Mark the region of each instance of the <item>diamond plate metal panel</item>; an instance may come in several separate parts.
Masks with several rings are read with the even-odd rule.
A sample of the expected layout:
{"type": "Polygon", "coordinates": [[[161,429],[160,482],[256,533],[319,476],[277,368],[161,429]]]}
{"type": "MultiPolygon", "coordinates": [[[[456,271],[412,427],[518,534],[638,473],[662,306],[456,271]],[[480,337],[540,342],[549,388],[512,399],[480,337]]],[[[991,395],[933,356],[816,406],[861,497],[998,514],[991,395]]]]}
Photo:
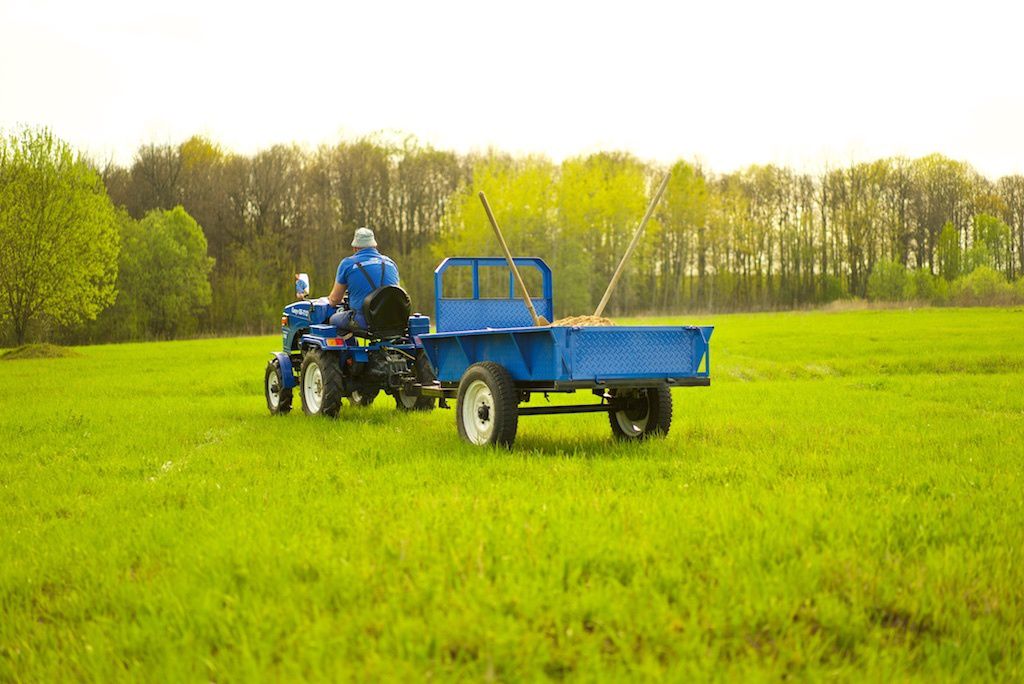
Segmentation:
{"type": "Polygon", "coordinates": [[[609,328],[579,328],[572,332],[572,376],[574,380],[658,377],[682,377],[696,375],[704,351],[704,343],[698,330],[685,328],[609,328]]]}
{"type": "MultiPolygon", "coordinates": [[[[436,325],[437,332],[476,330],[488,328],[509,328],[533,326],[533,321],[523,301],[518,299],[442,299],[437,302],[436,325]]],[[[551,307],[547,300],[540,298],[533,298],[534,306],[538,314],[550,320],[552,316],[551,307]]]]}

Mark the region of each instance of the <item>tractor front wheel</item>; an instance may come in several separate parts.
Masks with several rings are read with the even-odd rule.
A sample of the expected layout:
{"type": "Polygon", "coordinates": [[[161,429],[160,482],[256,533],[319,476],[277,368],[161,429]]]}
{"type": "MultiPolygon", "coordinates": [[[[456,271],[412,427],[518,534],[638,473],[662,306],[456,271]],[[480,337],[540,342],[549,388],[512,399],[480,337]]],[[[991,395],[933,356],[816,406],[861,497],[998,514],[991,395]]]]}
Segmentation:
{"type": "Polygon", "coordinates": [[[272,359],[267,365],[265,372],[265,396],[268,409],[272,415],[281,415],[289,413],[292,407],[293,392],[291,388],[284,388],[283,376],[280,364],[277,359],[272,359]]]}
{"type": "Polygon", "coordinates": [[[620,440],[641,440],[653,436],[664,436],[668,433],[672,419],[672,399],[669,387],[660,385],[659,387],[617,391],[612,400],[613,409],[608,413],[613,435],[620,440]]]}
{"type": "Polygon", "coordinates": [[[343,379],[341,368],[337,356],[319,349],[311,349],[304,356],[300,377],[300,393],[304,412],[308,415],[322,415],[332,417],[337,417],[342,403],[343,379]]]}
{"type": "Polygon", "coordinates": [[[511,447],[515,439],[518,425],[518,406],[519,394],[507,369],[494,362],[482,362],[470,366],[461,378],[458,391],[456,419],[459,434],[462,439],[474,445],[511,447]]]}

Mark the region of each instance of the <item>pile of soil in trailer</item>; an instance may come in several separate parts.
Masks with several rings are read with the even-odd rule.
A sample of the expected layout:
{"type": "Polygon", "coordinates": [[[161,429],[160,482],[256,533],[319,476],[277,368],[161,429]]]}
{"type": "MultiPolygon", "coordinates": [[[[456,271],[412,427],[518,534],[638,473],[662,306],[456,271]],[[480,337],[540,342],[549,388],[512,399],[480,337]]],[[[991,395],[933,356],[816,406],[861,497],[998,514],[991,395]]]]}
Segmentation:
{"type": "Polygon", "coordinates": [[[590,315],[582,315],[568,317],[557,320],[551,323],[551,326],[578,327],[588,327],[615,326],[614,322],[609,319],[602,317],[590,315]]]}

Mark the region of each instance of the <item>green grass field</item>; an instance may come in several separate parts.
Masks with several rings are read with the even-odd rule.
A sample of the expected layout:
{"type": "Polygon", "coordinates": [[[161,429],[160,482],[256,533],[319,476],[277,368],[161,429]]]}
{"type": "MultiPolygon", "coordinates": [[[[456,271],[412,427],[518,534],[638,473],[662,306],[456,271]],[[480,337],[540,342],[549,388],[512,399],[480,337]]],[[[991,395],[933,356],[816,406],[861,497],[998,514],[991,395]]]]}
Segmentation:
{"type": "Polygon", "coordinates": [[[712,387],[675,390],[675,421],[668,439],[641,444],[615,444],[604,415],[523,418],[514,451],[481,450],[459,443],[452,411],[401,415],[383,394],[370,410],[345,409],[338,421],[267,415],[262,394],[262,370],[276,337],[79,348],[80,358],[0,362],[0,680],[351,680],[723,679],[1022,680],[1024,667],[1024,309],[926,310],[702,316],[684,322],[713,323],[712,387]]]}

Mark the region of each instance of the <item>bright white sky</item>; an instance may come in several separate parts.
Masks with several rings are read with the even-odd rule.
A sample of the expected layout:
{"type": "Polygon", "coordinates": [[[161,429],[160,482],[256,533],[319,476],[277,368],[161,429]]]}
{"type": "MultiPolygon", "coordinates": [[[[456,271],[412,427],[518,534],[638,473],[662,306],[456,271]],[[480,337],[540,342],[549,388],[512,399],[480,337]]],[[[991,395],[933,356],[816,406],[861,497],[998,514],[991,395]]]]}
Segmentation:
{"type": "Polygon", "coordinates": [[[1024,13],[1019,2],[786,1],[618,2],[503,1],[327,2],[108,1],[0,0],[0,128],[42,124],[95,157],[128,163],[141,142],[176,143],[198,132],[244,154],[277,142],[321,143],[381,131],[403,131],[433,145],[462,152],[493,147],[516,153],[538,152],[559,159],[596,150],[627,149],[648,160],[697,159],[716,172],[769,161],[807,170],[897,154],[916,156],[936,151],[966,161],[991,178],[1024,171],[1024,13]]]}

